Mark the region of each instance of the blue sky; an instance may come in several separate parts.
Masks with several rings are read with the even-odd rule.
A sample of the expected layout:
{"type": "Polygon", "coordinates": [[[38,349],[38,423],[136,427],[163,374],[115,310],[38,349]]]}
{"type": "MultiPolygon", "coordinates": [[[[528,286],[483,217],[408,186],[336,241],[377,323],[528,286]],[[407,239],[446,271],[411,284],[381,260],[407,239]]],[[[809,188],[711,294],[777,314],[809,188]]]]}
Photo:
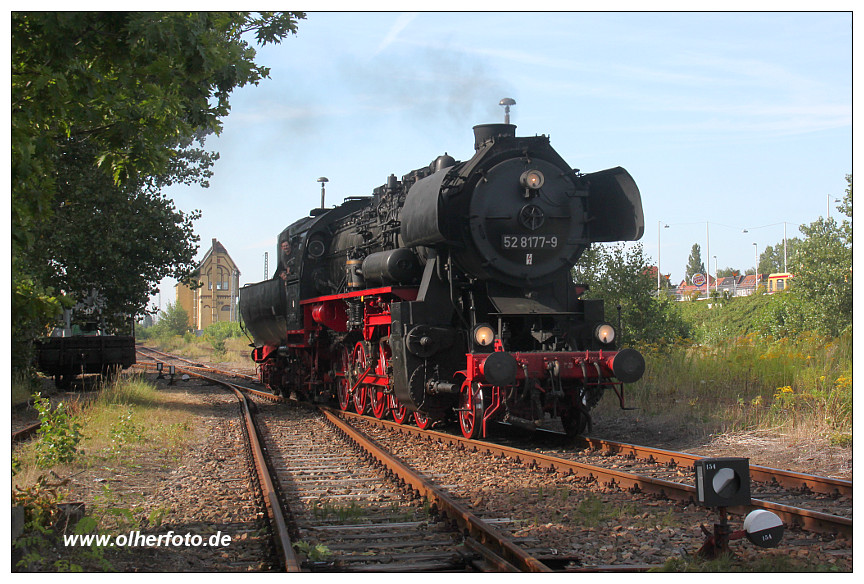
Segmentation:
{"type": "MultiPolygon", "coordinates": [[[[208,138],[206,146],[221,153],[210,188],[176,187],[167,192],[182,210],[200,209],[201,259],[215,237],[224,245],[241,270],[241,285],[264,279],[264,252],[269,252],[272,273],[277,233],[320,203],[320,176],[327,176],[328,206],[348,196],[368,195],[392,173],[398,176],[426,165],[445,151],[460,161],[473,155],[472,125],[504,121],[500,98],[516,99],[510,118],[519,135],[545,134],[568,163],[586,173],[623,165],[640,187],[645,217],[644,250],[655,262],[658,255],[658,220],[668,225],[659,236],[660,270],[680,282],[693,243],[710,246],[710,267],[746,269],[755,265],[754,241],[759,251],[782,240],[785,221],[789,238],[798,235],[797,226],[826,215],[829,199],[842,198],[852,166],[852,13],[575,13],[309,13],[294,37],[258,50],[258,62],[271,67],[271,79],[234,92],[222,135],[208,138]]],[[[162,307],[174,299],[173,280],[162,285],[162,307]]]]}

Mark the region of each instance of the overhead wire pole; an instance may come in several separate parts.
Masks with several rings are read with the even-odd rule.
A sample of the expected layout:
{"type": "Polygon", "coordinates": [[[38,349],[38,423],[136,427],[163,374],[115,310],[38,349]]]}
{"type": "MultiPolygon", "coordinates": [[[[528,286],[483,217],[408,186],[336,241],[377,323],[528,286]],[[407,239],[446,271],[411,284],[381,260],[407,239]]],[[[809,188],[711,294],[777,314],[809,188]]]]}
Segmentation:
{"type": "Polygon", "coordinates": [[[706,270],[706,280],[705,284],[706,300],[707,300],[710,294],[709,290],[710,280],[710,238],[709,223],[710,222],[706,221],[706,264],[705,262],[706,270]]]}
{"type": "MultiPolygon", "coordinates": [[[[784,243],[784,264],[783,269],[784,273],[788,273],[788,266],[787,259],[788,255],[787,236],[787,221],[782,221],[784,228],[783,245],[784,243]]],[[[757,227],[745,228],[741,231],[744,233],[747,233],[752,230],[775,226],[780,224],[781,222],[757,227]]],[[[756,269],[758,275],[758,259],[756,269]]]]}
{"type": "MultiPolygon", "coordinates": [[[[661,287],[660,262],[660,241],[661,227],[662,221],[658,221],[658,240],[657,263],[657,292],[659,298],[661,287]]],[[[669,224],[665,224],[663,228],[669,228],[669,224]]]]}

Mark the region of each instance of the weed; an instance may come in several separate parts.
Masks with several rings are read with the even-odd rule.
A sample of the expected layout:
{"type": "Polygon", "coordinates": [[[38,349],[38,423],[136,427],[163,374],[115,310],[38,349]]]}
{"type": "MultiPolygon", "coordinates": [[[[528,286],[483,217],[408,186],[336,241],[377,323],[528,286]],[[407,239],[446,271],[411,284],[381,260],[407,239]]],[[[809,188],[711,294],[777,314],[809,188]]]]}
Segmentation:
{"type": "Polygon", "coordinates": [[[314,562],[327,561],[332,555],[331,550],[325,545],[320,543],[313,545],[303,540],[293,543],[293,547],[299,552],[305,555],[310,561],[314,562]]]}
{"type": "Polygon", "coordinates": [[[110,452],[115,455],[119,454],[125,444],[144,442],[144,428],[133,421],[133,410],[132,406],[127,406],[125,410],[119,415],[119,421],[114,424],[110,427],[110,433],[111,439],[110,452]]]}
{"type": "Polygon", "coordinates": [[[49,400],[38,393],[33,395],[35,407],[39,413],[40,427],[37,433],[38,437],[36,444],[36,465],[41,468],[49,468],[59,463],[68,463],[73,460],[78,451],[77,447],[82,438],[80,424],[73,421],[71,416],[67,412],[63,403],[60,403],[53,411],[49,400]]]}
{"type": "MultiPolygon", "coordinates": [[[[807,333],[792,337],[776,338],[752,332],[736,338],[723,337],[712,344],[697,344],[682,339],[661,346],[647,345],[643,347],[647,365],[644,378],[628,389],[628,405],[636,407],[659,424],[672,424],[683,432],[706,435],[726,431],[778,428],[796,428],[826,437],[851,432],[852,414],[852,335],[830,338],[807,333]]],[[[615,401],[606,399],[598,407],[598,413],[614,417],[619,416],[615,401]]]]}
{"type": "Polygon", "coordinates": [[[13,542],[13,548],[22,554],[17,564],[18,568],[33,570],[45,566],[48,562],[46,556],[55,541],[55,529],[59,523],[61,515],[60,504],[67,496],[65,488],[68,484],[68,479],[53,483],[49,482],[45,475],[40,475],[34,484],[27,488],[15,487],[12,497],[12,506],[22,507],[24,511],[24,523],[21,535],[13,542]]]}
{"type": "Polygon", "coordinates": [[[322,520],[332,520],[338,523],[344,523],[347,521],[356,519],[363,516],[365,512],[364,508],[353,501],[347,506],[341,506],[319,500],[312,505],[313,516],[317,519],[322,520]]]}
{"type": "Polygon", "coordinates": [[[733,554],[728,554],[712,560],[708,560],[695,555],[691,556],[678,556],[667,559],[663,566],[650,570],[651,572],[726,573],[730,572],[763,573],[820,572],[838,571],[839,567],[830,565],[816,564],[809,560],[794,559],[786,555],[778,554],[771,554],[760,556],[753,561],[744,563],[737,560],[733,554]]]}

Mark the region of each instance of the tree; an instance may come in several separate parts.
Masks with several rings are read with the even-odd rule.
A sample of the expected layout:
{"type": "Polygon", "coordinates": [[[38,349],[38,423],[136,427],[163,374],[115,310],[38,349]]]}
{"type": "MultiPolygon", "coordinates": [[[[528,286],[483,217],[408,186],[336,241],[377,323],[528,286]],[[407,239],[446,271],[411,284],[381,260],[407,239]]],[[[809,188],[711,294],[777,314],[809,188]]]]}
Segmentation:
{"type": "Polygon", "coordinates": [[[738,276],[742,274],[741,270],[729,267],[728,267],[717,270],[716,277],[719,278],[738,276]]]}
{"type": "Polygon", "coordinates": [[[813,324],[827,334],[838,335],[852,325],[853,296],[852,251],[852,175],[846,175],[848,186],[842,203],[838,208],[847,218],[839,224],[832,218],[823,218],[799,228],[806,238],[796,246],[794,258],[795,268],[792,289],[793,295],[804,300],[808,310],[815,317],[813,324]]]}
{"type": "Polygon", "coordinates": [[[687,329],[669,296],[665,294],[656,295],[656,271],[651,269],[652,263],[645,255],[642,244],[629,245],[623,243],[611,245],[594,245],[585,252],[573,272],[575,281],[589,286],[589,291],[585,293],[585,298],[603,298],[608,320],[616,322],[618,304],[622,309],[622,337],[627,344],[646,342],[662,342],[686,334],[687,329]]]}
{"type": "MultiPolygon", "coordinates": [[[[25,348],[29,337],[53,319],[60,307],[60,296],[34,267],[46,247],[31,255],[59,208],[91,204],[74,199],[85,190],[66,188],[63,175],[77,170],[85,174],[96,167],[118,187],[112,191],[100,183],[101,203],[125,204],[134,193],[180,180],[205,185],[214,156],[199,149],[207,135],[221,130],[221,120],[230,110],[229,97],[234,88],[259,83],[270,71],[254,62],[255,51],[244,38],[251,33],[259,45],[279,42],[295,30],[302,13],[207,12],[203,13],[109,12],[13,12],[11,26],[11,166],[12,304],[18,316],[12,325],[13,352],[25,348]]],[[[163,254],[153,266],[165,276],[184,263],[183,252],[163,254]]],[[[175,225],[183,232],[190,217],[174,213],[175,225]]],[[[99,246],[87,246],[75,252],[99,254],[99,246]]],[[[173,211],[162,203],[168,221],[173,211]]]]}
{"type": "Polygon", "coordinates": [[[83,294],[95,288],[104,304],[103,317],[110,328],[126,321],[125,315],[140,315],[144,313],[150,296],[158,292],[158,283],[166,275],[182,280],[193,268],[198,238],[193,229],[193,221],[200,217],[197,211],[187,215],[176,209],[171,201],[161,194],[159,180],[129,181],[118,187],[104,172],[92,165],[80,163],[89,156],[78,154],[90,148],[86,143],[70,145],[56,163],[58,195],[61,203],[51,218],[34,224],[35,241],[25,255],[29,272],[48,285],[63,290],[80,301],[83,294]]]}
{"type": "Polygon", "coordinates": [[[168,335],[166,336],[182,335],[191,330],[188,312],[178,303],[168,303],[166,309],[159,315],[159,319],[153,328],[153,333],[158,336],[168,335]]]}
{"type": "Polygon", "coordinates": [[[690,279],[695,274],[706,274],[705,265],[701,258],[701,249],[699,244],[695,243],[691,249],[691,252],[689,256],[687,265],[685,269],[685,278],[690,279]]]}
{"type": "Polygon", "coordinates": [[[801,242],[800,238],[787,238],[785,249],[785,262],[784,259],[784,244],[782,240],[774,246],[768,245],[760,255],[759,260],[759,274],[779,273],[787,271],[785,268],[794,272],[791,261],[796,248],[801,242]]]}

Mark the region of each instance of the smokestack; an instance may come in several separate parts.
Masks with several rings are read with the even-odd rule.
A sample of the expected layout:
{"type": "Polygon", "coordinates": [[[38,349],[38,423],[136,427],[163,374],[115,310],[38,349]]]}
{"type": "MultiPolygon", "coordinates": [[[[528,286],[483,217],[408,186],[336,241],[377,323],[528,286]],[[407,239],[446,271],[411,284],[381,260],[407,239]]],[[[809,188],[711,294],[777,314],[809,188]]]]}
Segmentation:
{"type": "Polygon", "coordinates": [[[478,150],[487,141],[497,138],[510,138],[515,137],[516,126],[511,124],[482,124],[473,127],[475,139],[475,150],[478,150]]]}

